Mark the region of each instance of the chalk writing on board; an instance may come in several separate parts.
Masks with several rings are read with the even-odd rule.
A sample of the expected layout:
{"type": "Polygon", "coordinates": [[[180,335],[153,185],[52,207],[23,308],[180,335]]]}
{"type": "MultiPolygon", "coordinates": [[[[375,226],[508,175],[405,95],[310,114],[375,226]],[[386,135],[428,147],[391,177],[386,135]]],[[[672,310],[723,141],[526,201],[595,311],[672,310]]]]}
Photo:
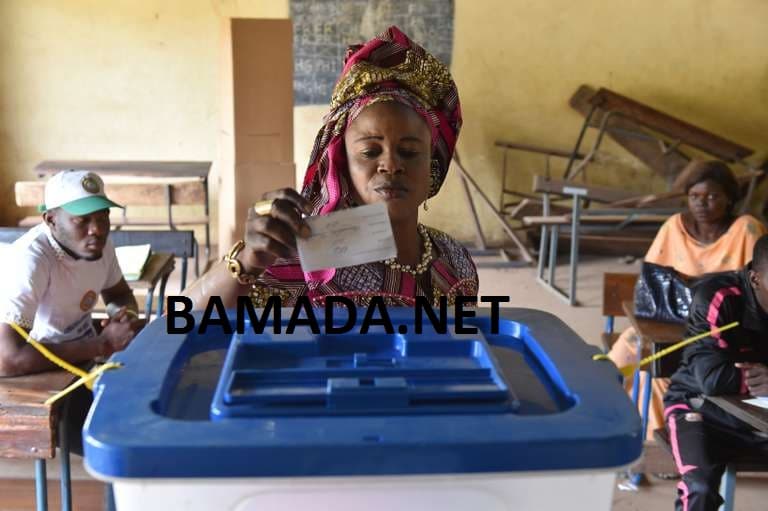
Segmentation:
{"type": "Polygon", "coordinates": [[[293,21],[294,77],[294,96],[296,105],[319,104],[328,104],[336,80],[342,68],[342,61],[347,47],[352,44],[359,44],[379,34],[391,25],[396,25],[414,41],[423,46],[440,60],[449,65],[452,49],[454,0],[291,0],[291,17],[293,21]]]}

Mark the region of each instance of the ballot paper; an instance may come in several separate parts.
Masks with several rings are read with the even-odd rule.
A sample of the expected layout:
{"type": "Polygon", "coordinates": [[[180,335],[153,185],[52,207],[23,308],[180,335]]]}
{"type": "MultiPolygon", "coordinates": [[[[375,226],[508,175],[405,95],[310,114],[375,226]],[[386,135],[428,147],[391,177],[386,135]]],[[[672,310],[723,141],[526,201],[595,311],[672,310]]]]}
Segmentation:
{"type": "Polygon", "coordinates": [[[761,408],[768,409],[768,397],[756,397],[758,398],[747,399],[743,400],[743,402],[749,404],[760,407],[761,408]]]}
{"type": "Polygon", "coordinates": [[[362,264],[394,257],[397,253],[386,203],[380,203],[346,209],[321,216],[309,217],[306,221],[312,232],[309,238],[297,238],[297,247],[303,271],[308,272],[330,268],[338,268],[362,264]]]}

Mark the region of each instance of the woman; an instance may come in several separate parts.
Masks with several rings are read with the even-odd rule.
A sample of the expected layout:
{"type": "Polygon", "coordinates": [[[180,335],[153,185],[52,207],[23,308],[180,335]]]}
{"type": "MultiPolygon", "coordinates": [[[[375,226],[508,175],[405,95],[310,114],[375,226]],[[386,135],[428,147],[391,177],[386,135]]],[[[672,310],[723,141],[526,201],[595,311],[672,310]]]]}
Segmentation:
{"type": "Polygon", "coordinates": [[[317,137],[301,195],[288,188],[265,195],[273,201],[269,212],[261,215],[249,210],[245,240],[235,244],[224,261],[215,266],[186,292],[198,309],[204,308],[212,295],[221,296],[225,306],[234,307],[238,296],[249,295],[256,307],[264,305],[268,296],[280,295],[283,305],[291,306],[299,296],[308,296],[314,305],[322,305],[327,296],[344,296],[363,306],[374,296],[382,296],[388,305],[413,305],[416,296],[425,296],[436,304],[445,295],[451,304],[457,295],[477,297],[478,283],[475,267],[467,251],[447,235],[418,223],[418,207],[437,193],[446,176],[461,124],[458,93],[447,68],[393,26],[382,35],[361,46],[350,47],[331,99],[331,108],[317,137]],[[316,215],[376,202],[386,202],[397,249],[395,259],[303,274],[296,255],[296,238],[311,234],[301,214],[316,215]]]}
{"type": "MultiPolygon", "coordinates": [[[[707,273],[738,270],[751,260],[754,244],[767,230],[757,219],[749,215],[734,216],[733,209],[739,197],[738,184],[727,165],[719,161],[694,161],[683,171],[689,174],[685,188],[688,199],[688,210],[670,217],[659,230],[645,258],[647,262],[673,267],[678,272],[691,278],[707,273]]],[[[637,359],[635,331],[631,326],[620,335],[608,355],[615,364],[620,367],[635,363],[637,359]]],[[[648,420],[648,437],[652,438],[653,431],[664,426],[662,398],[669,385],[668,378],[655,378],[652,382],[652,394],[648,420]]],[[[625,384],[631,395],[633,380],[628,379],[625,384]]],[[[646,385],[645,372],[640,385],[646,385]]]]}

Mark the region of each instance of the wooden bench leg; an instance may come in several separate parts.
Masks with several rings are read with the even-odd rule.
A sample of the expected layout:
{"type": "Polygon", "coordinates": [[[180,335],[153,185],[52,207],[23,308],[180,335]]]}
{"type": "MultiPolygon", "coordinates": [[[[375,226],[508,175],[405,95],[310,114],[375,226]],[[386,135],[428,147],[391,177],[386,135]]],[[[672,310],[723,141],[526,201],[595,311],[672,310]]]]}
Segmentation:
{"type": "Polygon", "coordinates": [[[47,484],[46,461],[45,459],[35,459],[35,482],[36,504],[36,511],[48,511],[47,496],[47,484]]]}
{"type": "Polygon", "coordinates": [[[719,510],[720,511],[735,511],[735,494],[736,472],[733,465],[727,465],[721,480],[720,493],[724,501],[719,510]]]}

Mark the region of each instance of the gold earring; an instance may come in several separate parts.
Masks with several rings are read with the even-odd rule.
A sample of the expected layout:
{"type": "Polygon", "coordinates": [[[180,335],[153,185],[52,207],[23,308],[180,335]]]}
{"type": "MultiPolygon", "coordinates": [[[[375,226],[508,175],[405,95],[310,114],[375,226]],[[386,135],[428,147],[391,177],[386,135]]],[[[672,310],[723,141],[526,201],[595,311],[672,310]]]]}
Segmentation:
{"type": "Polygon", "coordinates": [[[428,203],[426,199],[423,204],[423,208],[425,212],[428,211],[428,203]]]}

